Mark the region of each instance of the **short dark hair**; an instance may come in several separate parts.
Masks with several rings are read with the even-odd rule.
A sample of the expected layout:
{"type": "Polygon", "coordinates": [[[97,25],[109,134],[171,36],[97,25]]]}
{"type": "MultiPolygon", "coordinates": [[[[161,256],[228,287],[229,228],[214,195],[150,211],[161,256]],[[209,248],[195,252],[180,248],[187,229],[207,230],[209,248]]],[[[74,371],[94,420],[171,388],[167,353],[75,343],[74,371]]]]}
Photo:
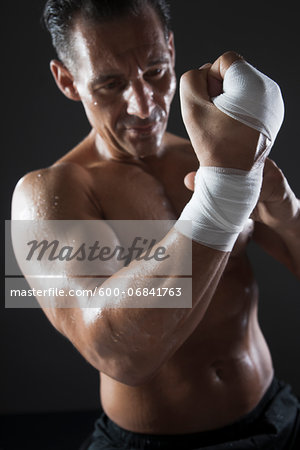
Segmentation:
{"type": "Polygon", "coordinates": [[[153,8],[161,21],[166,39],[169,34],[170,28],[170,9],[166,0],[48,0],[44,8],[43,17],[45,25],[51,36],[53,45],[59,58],[68,67],[72,62],[72,51],[70,38],[73,20],[75,15],[80,14],[87,19],[91,19],[98,22],[105,22],[118,17],[129,15],[133,15],[137,16],[145,6],[149,6],[153,8]]]}

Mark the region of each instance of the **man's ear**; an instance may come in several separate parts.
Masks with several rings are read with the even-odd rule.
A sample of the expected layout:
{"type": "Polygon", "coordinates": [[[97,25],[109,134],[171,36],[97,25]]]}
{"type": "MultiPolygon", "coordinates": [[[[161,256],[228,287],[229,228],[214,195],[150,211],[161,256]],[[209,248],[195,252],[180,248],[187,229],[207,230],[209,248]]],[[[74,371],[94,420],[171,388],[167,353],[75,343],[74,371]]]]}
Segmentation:
{"type": "Polygon", "coordinates": [[[69,71],[64,65],[63,63],[58,60],[52,60],[50,63],[50,68],[56,83],[58,87],[66,97],[72,100],[77,101],[81,100],[75,85],[73,77],[69,71]]]}
{"type": "Polygon", "coordinates": [[[169,33],[168,42],[168,46],[171,57],[173,67],[175,67],[175,47],[174,38],[174,34],[171,30],[169,33]]]}

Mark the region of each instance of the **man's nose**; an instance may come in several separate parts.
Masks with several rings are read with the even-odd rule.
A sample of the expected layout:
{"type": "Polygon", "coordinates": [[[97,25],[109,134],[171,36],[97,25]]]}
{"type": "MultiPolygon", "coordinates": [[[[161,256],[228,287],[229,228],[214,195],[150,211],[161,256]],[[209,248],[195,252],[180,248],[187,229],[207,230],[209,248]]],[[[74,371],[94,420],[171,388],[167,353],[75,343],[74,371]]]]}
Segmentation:
{"type": "Polygon", "coordinates": [[[155,106],[153,99],[153,91],[149,85],[143,80],[136,80],[129,85],[126,93],[125,94],[125,98],[127,102],[127,113],[131,115],[135,115],[141,119],[145,119],[150,116],[155,106]]]}

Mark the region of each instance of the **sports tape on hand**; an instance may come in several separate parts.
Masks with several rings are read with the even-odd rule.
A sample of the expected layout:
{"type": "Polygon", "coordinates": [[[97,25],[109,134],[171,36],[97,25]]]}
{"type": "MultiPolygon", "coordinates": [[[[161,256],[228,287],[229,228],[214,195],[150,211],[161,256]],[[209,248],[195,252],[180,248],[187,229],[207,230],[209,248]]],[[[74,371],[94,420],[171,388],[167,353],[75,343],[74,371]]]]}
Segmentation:
{"type": "Polygon", "coordinates": [[[257,203],[260,191],[262,179],[263,165],[257,168],[247,172],[239,169],[230,169],[219,167],[209,167],[205,166],[198,169],[195,179],[195,189],[192,197],[183,210],[179,219],[175,224],[175,228],[184,235],[206,246],[225,252],[231,251],[237,238],[249,216],[257,203]],[[184,221],[193,221],[187,223],[184,221]]]}
{"type": "Polygon", "coordinates": [[[232,63],[225,73],[223,84],[223,93],[216,97],[212,98],[212,101],[217,108],[226,114],[250,127],[255,129],[262,133],[264,137],[268,139],[265,143],[268,152],[270,151],[284,118],[284,104],[279,86],[271,79],[259,71],[243,59],[239,59],[232,63]]]}
{"type": "MultiPolygon", "coordinates": [[[[238,236],[255,206],[259,197],[262,181],[263,165],[261,164],[248,171],[218,167],[200,167],[195,178],[195,188],[193,196],[184,209],[179,219],[175,225],[176,229],[188,237],[206,246],[225,252],[231,251],[238,236]],[[184,225],[185,220],[192,221],[192,229],[184,225]]],[[[238,60],[231,65],[225,74],[223,85],[223,93],[212,100],[216,107],[229,116],[257,130],[261,133],[258,144],[257,153],[263,151],[265,156],[270,150],[283,121],[284,111],[284,106],[279,86],[275,82],[243,60],[238,60]]]]}

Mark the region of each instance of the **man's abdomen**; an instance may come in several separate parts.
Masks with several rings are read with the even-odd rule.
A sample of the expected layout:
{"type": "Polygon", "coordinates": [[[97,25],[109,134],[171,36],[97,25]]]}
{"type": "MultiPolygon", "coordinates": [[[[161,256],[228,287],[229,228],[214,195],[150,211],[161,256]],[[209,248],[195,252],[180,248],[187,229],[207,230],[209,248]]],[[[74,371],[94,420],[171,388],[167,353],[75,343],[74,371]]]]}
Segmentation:
{"type": "Polygon", "coordinates": [[[101,374],[101,395],[103,408],[109,417],[120,426],[131,431],[154,434],[192,433],[221,427],[237,420],[249,412],[257,405],[272,381],[273,371],[270,353],[257,321],[257,291],[248,262],[244,257],[231,261],[223,276],[217,291],[201,323],[179,350],[165,363],[151,380],[139,386],[127,386],[101,374]]]}

